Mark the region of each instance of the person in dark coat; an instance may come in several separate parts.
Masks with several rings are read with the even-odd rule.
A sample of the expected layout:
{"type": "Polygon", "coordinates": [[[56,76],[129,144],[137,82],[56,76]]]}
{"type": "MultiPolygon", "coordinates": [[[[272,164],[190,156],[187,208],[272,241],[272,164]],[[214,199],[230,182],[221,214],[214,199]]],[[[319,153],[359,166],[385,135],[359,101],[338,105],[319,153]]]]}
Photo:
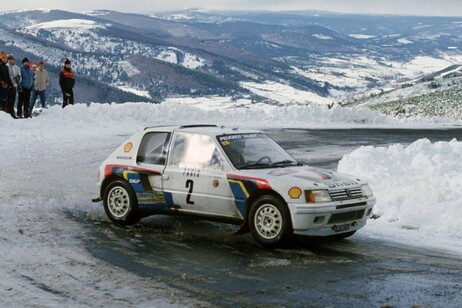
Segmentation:
{"type": "Polygon", "coordinates": [[[68,104],[73,105],[74,103],[74,99],[73,88],[75,84],[75,82],[74,73],[71,68],[71,63],[70,61],[67,57],[65,60],[63,69],[60,71],[59,78],[59,82],[63,95],[63,103],[62,108],[66,107],[68,104]]]}
{"type": "Polygon", "coordinates": [[[9,70],[6,64],[7,60],[7,56],[5,52],[0,52],[0,106],[1,110],[6,111],[8,99],[8,95],[9,91],[13,86],[12,82],[10,78],[9,70]]]}

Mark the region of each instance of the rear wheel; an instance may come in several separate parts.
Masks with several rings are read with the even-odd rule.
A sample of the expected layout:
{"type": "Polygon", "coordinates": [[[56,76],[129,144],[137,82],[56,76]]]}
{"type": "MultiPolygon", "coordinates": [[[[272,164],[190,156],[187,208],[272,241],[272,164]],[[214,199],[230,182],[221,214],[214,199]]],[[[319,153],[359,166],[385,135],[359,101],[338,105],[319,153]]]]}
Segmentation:
{"type": "Polygon", "coordinates": [[[273,196],[267,195],[269,196],[263,196],[259,198],[253,203],[249,214],[248,223],[251,233],[255,240],[264,246],[273,247],[280,245],[290,238],[292,234],[292,226],[288,209],[284,202],[273,196]]]}
{"type": "Polygon", "coordinates": [[[138,222],[141,218],[138,212],[138,204],[135,193],[129,184],[122,180],[116,180],[108,185],[105,190],[103,202],[106,214],[112,222],[122,225],[130,225],[138,222]]]}

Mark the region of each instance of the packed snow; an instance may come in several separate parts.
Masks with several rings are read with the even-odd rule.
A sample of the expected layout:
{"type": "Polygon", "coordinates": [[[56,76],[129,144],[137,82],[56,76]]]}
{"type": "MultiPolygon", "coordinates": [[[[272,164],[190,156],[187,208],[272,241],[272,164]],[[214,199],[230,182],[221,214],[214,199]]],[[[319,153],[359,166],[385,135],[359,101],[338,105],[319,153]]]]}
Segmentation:
{"type": "MultiPolygon", "coordinates": [[[[168,306],[168,288],[161,283],[140,277],[101,261],[90,254],[81,239],[93,236],[78,221],[67,218],[68,215],[83,216],[96,223],[103,223],[107,221],[103,208],[92,204],[90,200],[96,196],[97,167],[112,151],[138,129],[161,124],[211,123],[252,128],[298,127],[311,128],[342,127],[435,127],[448,125],[448,121],[415,119],[401,120],[379,114],[368,109],[332,107],[317,105],[279,107],[252,103],[246,100],[231,102],[219,97],[211,98],[205,106],[190,98],[177,98],[158,104],[137,103],[115,104],[79,104],[63,109],[59,106],[53,106],[31,119],[15,120],[5,113],[0,113],[1,146],[0,213],[2,220],[2,231],[0,235],[0,256],[2,263],[0,270],[0,297],[4,306],[27,306],[33,303],[38,306],[115,306],[168,306]]],[[[458,141],[431,143],[426,140],[420,140],[408,146],[396,145],[385,148],[370,147],[360,148],[345,156],[338,165],[339,170],[367,178],[378,199],[374,212],[379,218],[371,221],[361,232],[362,236],[395,241],[402,244],[419,245],[462,253],[461,232],[457,221],[461,213],[462,187],[462,142],[458,141]]],[[[188,305],[195,304],[190,298],[188,305]]]]}
{"type": "Polygon", "coordinates": [[[405,241],[411,244],[416,245],[454,251],[462,254],[462,230],[460,226],[460,218],[462,214],[462,166],[460,162],[462,158],[462,142],[455,139],[449,142],[440,142],[432,143],[427,139],[421,139],[405,147],[399,143],[388,147],[362,147],[343,157],[338,166],[339,171],[354,174],[367,179],[378,200],[373,212],[380,218],[369,222],[364,232],[376,237],[384,236],[399,241],[405,241]]]}

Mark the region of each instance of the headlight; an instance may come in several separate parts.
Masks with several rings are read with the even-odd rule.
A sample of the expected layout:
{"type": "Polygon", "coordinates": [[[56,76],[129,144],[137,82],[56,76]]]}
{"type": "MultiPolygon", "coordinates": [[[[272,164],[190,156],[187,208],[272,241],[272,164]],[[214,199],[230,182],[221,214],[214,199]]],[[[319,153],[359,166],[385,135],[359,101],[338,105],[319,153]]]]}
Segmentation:
{"type": "Polygon", "coordinates": [[[329,202],[332,201],[330,196],[327,190],[306,190],[305,193],[306,202],[309,203],[329,202]]]}
{"type": "Polygon", "coordinates": [[[362,195],[367,197],[371,197],[373,194],[372,190],[368,184],[365,184],[361,186],[362,194],[362,195]]]}

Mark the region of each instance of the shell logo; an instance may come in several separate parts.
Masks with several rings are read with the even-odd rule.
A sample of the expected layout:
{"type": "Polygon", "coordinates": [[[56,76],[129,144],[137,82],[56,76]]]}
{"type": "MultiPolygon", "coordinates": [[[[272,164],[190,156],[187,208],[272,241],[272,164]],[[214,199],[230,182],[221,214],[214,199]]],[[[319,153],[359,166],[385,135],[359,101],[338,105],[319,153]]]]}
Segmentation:
{"type": "Polygon", "coordinates": [[[130,142],[129,142],[125,145],[124,150],[126,153],[130,152],[133,147],[133,144],[130,142]]]}
{"type": "Polygon", "coordinates": [[[300,198],[300,197],[302,194],[302,190],[298,187],[293,187],[289,189],[288,194],[292,199],[296,199],[300,198]]]}

